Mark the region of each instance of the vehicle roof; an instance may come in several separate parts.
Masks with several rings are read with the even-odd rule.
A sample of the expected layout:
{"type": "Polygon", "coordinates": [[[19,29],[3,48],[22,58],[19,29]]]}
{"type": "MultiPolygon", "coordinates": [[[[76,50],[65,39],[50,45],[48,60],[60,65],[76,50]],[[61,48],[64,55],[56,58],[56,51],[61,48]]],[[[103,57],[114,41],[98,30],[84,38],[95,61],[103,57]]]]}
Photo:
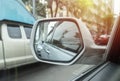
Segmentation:
{"type": "Polygon", "coordinates": [[[18,22],[30,24],[32,24],[36,21],[35,20],[34,16],[31,15],[20,1],[16,0],[0,0],[0,21],[7,20],[18,22]]]}

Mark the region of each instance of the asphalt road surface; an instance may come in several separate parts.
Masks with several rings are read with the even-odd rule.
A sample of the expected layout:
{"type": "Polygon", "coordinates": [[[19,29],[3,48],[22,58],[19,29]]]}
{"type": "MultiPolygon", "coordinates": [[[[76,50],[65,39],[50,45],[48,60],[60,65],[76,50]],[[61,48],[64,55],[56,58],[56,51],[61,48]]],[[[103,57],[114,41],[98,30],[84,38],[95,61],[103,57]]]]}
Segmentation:
{"type": "Polygon", "coordinates": [[[99,56],[94,55],[96,56],[91,56],[83,59],[79,61],[78,62],[78,63],[68,66],[64,66],[54,65],[50,64],[42,63],[41,62],[27,65],[19,67],[18,67],[11,69],[3,71],[2,69],[0,72],[0,81],[70,81],[77,76],[82,74],[82,73],[86,71],[92,67],[94,67],[93,63],[94,64],[99,64],[100,61],[101,63],[101,55],[99,56]],[[79,64],[80,62],[84,64],[79,64]]]}
{"type": "Polygon", "coordinates": [[[0,71],[0,81],[69,81],[71,80],[82,73],[83,72],[87,70],[88,70],[88,68],[94,67],[90,65],[89,65],[73,64],[75,65],[67,66],[61,66],[48,64],[42,63],[34,63],[36,64],[31,64],[26,66],[18,67],[8,70],[2,71],[0,71]]]}

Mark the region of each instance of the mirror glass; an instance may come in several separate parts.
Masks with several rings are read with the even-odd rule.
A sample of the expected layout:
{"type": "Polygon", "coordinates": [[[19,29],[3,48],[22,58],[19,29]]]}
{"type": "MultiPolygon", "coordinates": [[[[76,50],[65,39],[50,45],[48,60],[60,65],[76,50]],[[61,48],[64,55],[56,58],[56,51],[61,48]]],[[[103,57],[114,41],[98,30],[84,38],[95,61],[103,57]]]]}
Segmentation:
{"type": "Polygon", "coordinates": [[[80,31],[78,26],[75,22],[68,20],[48,20],[50,21],[46,20],[48,21],[40,21],[37,26],[35,34],[34,43],[34,47],[35,53],[38,58],[43,60],[56,61],[66,62],[70,61],[79,54],[83,47],[82,39],[81,38],[80,31]]]}

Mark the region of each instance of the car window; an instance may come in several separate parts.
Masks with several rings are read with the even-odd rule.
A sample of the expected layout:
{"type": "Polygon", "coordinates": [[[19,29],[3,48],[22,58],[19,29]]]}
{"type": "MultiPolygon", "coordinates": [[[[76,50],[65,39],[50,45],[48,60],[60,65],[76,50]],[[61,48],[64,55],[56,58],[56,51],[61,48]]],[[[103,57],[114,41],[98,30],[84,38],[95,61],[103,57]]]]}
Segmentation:
{"type": "Polygon", "coordinates": [[[32,28],[33,27],[24,27],[24,28],[26,35],[27,39],[30,39],[32,28]]]}
{"type": "Polygon", "coordinates": [[[20,27],[17,25],[7,25],[7,28],[9,37],[16,39],[22,38],[20,27]]]}
{"type": "MultiPolygon", "coordinates": [[[[37,42],[41,40],[42,41],[46,40],[45,39],[44,34],[42,34],[45,30],[43,27],[42,29],[38,27],[36,33],[35,41],[37,42]]],[[[40,26],[42,26],[41,24],[40,26]]]]}
{"type": "Polygon", "coordinates": [[[53,45],[54,45],[61,48],[74,52],[78,52],[79,48],[80,46],[81,48],[80,35],[79,31],[75,23],[71,22],[66,22],[68,21],[64,22],[59,25],[55,28],[55,31],[52,39],[53,45]]]}

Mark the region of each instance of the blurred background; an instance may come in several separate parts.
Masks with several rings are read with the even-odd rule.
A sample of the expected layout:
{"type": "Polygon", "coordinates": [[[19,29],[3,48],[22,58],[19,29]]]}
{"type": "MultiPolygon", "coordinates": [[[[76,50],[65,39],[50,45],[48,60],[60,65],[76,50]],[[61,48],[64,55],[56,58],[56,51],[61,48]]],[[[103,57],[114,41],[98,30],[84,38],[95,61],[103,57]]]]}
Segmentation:
{"type": "Polygon", "coordinates": [[[119,6],[120,1],[118,0],[21,0],[25,5],[28,11],[32,13],[37,19],[45,18],[58,17],[74,17],[80,19],[85,22],[85,23],[89,29],[91,33],[96,44],[101,45],[106,45],[110,36],[110,34],[114,21],[114,20],[119,13],[118,11],[120,10],[120,4],[119,6]]]}

